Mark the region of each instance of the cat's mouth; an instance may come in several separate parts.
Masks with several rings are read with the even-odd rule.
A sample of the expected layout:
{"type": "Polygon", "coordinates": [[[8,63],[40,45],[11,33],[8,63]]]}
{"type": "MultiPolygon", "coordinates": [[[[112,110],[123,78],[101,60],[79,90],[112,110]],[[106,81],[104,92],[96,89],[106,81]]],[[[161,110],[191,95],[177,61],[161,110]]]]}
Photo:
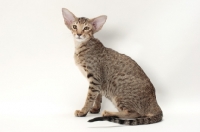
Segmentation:
{"type": "Polygon", "coordinates": [[[82,38],[78,37],[80,38],[75,38],[80,41],[84,39],[82,38]]]}
{"type": "Polygon", "coordinates": [[[83,35],[80,36],[76,35],[74,37],[75,40],[80,42],[84,41],[88,40],[86,39],[88,38],[83,35]]]}
{"type": "Polygon", "coordinates": [[[78,41],[84,41],[86,39],[82,36],[75,36],[75,39],[78,41]]]}
{"type": "Polygon", "coordinates": [[[76,41],[81,42],[85,40],[85,38],[79,37],[75,37],[76,41]]]}
{"type": "Polygon", "coordinates": [[[79,36],[75,36],[75,38],[79,40],[84,39],[83,37],[79,36]]]}

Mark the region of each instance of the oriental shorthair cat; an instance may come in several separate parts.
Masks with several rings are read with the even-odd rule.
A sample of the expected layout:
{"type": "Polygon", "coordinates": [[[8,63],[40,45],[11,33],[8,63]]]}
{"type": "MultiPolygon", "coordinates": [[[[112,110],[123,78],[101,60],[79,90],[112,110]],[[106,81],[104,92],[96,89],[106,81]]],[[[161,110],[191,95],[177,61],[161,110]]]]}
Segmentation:
{"type": "Polygon", "coordinates": [[[85,17],[77,17],[71,12],[67,9],[63,8],[62,12],[64,19],[65,24],[72,33],[74,38],[75,48],[74,58],[76,64],[82,73],[87,79],[89,83],[88,92],[85,104],[81,110],[75,110],[75,116],[80,117],[86,116],[88,112],[93,113],[99,113],[101,107],[102,97],[103,95],[110,100],[114,105],[117,108],[118,112],[104,111],[101,117],[97,117],[88,121],[88,122],[103,121],[108,121],[121,124],[128,125],[134,125],[149,124],[156,123],[161,121],[163,116],[162,111],[157,102],[155,93],[155,89],[149,78],[147,76],[142,69],[134,60],[127,56],[104,46],[97,38],[94,38],[94,33],[98,32],[103,26],[106,21],[107,16],[103,15],[95,18],[90,19],[85,17]]]}

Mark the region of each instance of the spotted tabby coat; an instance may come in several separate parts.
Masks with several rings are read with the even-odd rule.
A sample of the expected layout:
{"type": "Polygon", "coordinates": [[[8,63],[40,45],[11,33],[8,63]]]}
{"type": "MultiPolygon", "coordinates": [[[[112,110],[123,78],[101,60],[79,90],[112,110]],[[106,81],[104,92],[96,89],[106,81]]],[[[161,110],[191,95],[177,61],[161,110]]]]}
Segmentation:
{"type": "Polygon", "coordinates": [[[158,122],[162,120],[162,111],[158,104],[157,104],[154,86],[152,84],[150,80],[138,64],[128,56],[119,53],[111,49],[104,47],[102,43],[97,39],[93,37],[93,34],[101,29],[106,20],[107,16],[100,16],[96,18],[92,19],[84,18],[85,17],[78,18],[72,14],[68,9],[62,9],[64,20],[67,27],[71,30],[74,37],[75,45],[75,51],[74,58],[77,65],[83,74],[89,81],[89,85],[87,98],[85,104],[81,110],[75,110],[75,116],[80,117],[86,116],[89,111],[92,113],[99,113],[101,107],[102,95],[108,98],[115,106],[118,110],[118,112],[103,111],[103,117],[98,117],[88,121],[90,122],[97,121],[103,121],[105,120],[116,123],[130,125],[149,124],[158,122]]]}

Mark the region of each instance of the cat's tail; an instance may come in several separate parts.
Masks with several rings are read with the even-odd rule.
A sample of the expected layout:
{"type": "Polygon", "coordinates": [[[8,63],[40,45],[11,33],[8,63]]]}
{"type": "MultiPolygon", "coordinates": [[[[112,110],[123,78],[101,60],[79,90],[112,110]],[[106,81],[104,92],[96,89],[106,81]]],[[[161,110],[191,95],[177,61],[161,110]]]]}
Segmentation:
{"type": "Polygon", "coordinates": [[[125,120],[127,119],[121,119],[116,116],[101,117],[97,117],[88,121],[88,122],[103,121],[107,121],[116,123],[120,124],[129,125],[138,125],[149,124],[156,123],[161,121],[163,116],[162,112],[154,116],[148,117],[141,117],[133,119],[127,120],[129,119],[125,120]]]}

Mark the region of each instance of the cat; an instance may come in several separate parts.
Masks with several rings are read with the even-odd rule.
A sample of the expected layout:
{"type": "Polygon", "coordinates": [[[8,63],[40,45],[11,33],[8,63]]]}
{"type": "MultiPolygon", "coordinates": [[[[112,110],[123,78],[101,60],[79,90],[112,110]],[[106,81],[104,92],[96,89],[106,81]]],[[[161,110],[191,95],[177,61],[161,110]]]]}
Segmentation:
{"type": "Polygon", "coordinates": [[[83,17],[77,17],[71,12],[67,9],[63,8],[62,12],[65,24],[71,31],[73,35],[75,44],[75,51],[74,56],[75,62],[78,67],[83,74],[89,81],[89,85],[88,92],[85,104],[81,110],[75,110],[75,116],[80,117],[86,116],[88,112],[93,113],[99,113],[101,108],[102,96],[104,96],[110,100],[114,104],[118,111],[119,112],[114,112],[104,111],[102,117],[97,117],[88,121],[88,122],[101,121],[108,121],[121,124],[129,125],[133,125],[150,124],[159,122],[162,120],[163,114],[161,109],[157,102],[155,93],[155,89],[153,85],[150,80],[138,64],[133,60],[129,57],[125,55],[106,47],[97,39],[93,35],[100,30],[106,21],[107,16],[103,15],[92,19],[90,19],[83,17]]]}

